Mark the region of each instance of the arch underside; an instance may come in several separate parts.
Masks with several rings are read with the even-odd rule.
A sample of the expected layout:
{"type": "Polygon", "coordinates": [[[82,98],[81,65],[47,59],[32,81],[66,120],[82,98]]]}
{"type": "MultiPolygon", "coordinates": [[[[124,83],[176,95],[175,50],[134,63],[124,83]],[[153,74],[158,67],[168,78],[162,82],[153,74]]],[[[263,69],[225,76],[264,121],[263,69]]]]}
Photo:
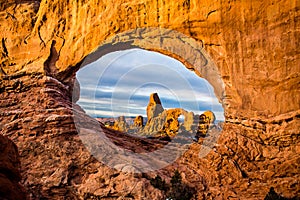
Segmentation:
{"type": "Polygon", "coordinates": [[[84,66],[95,61],[105,54],[116,51],[137,48],[158,52],[176,59],[185,65],[190,70],[194,71],[199,76],[205,79],[213,86],[215,94],[221,104],[225,95],[225,88],[218,69],[215,64],[203,48],[202,44],[191,38],[183,34],[176,31],[160,28],[139,28],[118,34],[111,38],[102,42],[97,50],[88,55],[84,60],[81,66],[84,66]]]}

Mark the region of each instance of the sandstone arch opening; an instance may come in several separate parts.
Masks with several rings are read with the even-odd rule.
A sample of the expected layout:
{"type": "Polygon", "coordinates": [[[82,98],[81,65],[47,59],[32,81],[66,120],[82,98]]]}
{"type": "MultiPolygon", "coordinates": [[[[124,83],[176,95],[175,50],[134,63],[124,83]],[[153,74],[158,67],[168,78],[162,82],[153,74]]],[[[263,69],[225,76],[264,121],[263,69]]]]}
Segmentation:
{"type": "MultiPolygon", "coordinates": [[[[122,52],[127,55],[137,50],[166,57],[180,64],[179,68],[175,69],[173,65],[165,64],[161,62],[151,65],[143,60],[141,56],[134,56],[142,61],[139,66],[126,71],[126,64],[132,65],[133,58],[118,63],[116,70],[108,69],[103,65],[99,65],[100,70],[91,70],[91,74],[99,78],[97,82],[101,87],[102,95],[97,93],[97,84],[92,84],[87,89],[92,92],[92,98],[90,102],[94,103],[95,96],[105,98],[105,94],[109,93],[111,105],[116,101],[120,105],[125,104],[127,116],[135,109],[144,106],[127,106],[134,104],[135,98],[131,98],[146,88],[155,86],[156,91],[148,91],[146,105],[149,101],[151,112],[145,112],[146,104],[142,112],[147,116],[147,120],[134,120],[133,124],[141,124],[145,123],[145,127],[156,127],[152,129],[141,128],[143,135],[135,128],[133,133],[130,128],[127,135],[122,132],[116,132],[102,125],[95,119],[83,117],[82,113],[74,113],[74,122],[80,137],[86,147],[94,157],[111,167],[124,171],[145,172],[160,169],[172,163],[188,150],[192,142],[199,142],[205,146],[199,150],[199,157],[204,157],[211,151],[221,132],[220,126],[214,124],[200,123],[200,114],[196,115],[182,108],[185,101],[180,97],[188,97],[189,102],[197,104],[195,110],[200,112],[208,109],[201,109],[197,103],[197,95],[193,94],[194,100],[183,92],[174,92],[173,85],[179,86],[188,85],[188,87],[198,86],[198,90],[201,84],[194,84],[188,83],[191,79],[184,76],[184,71],[191,74],[198,80],[202,77],[206,82],[206,86],[210,85],[208,94],[216,98],[205,98],[209,101],[217,103],[222,111],[219,120],[224,120],[223,108],[221,104],[225,94],[224,85],[217,67],[198,42],[178,32],[159,28],[140,28],[119,34],[103,42],[99,48],[86,57],[82,63],[82,68],[77,74],[82,70],[88,70],[90,66],[103,58],[122,52]],[[159,93],[158,88],[169,92],[168,98],[173,97],[179,106],[172,105],[170,109],[163,109],[164,99],[150,102],[159,93]],[[104,87],[106,82],[103,76],[105,72],[115,79],[115,86],[113,92],[111,87],[104,87]],[[184,123],[184,129],[176,129],[178,118],[183,113],[184,119],[188,119],[194,123],[184,123]],[[135,89],[123,89],[130,84],[126,80],[134,80],[139,81],[135,89]],[[154,73],[148,70],[151,69],[161,73],[144,83],[143,79],[154,73]],[[174,78],[166,77],[162,78],[160,74],[177,76],[182,81],[170,82],[174,78]],[[122,96],[126,96],[127,102],[122,104],[118,101],[122,96]],[[160,120],[163,115],[162,126],[151,126],[160,120]],[[153,78],[160,78],[159,80],[169,81],[169,83],[162,83],[153,78]],[[148,121],[148,114],[152,112],[152,120],[148,121]],[[204,136],[198,129],[206,129],[204,136]],[[114,77],[121,72],[121,76],[114,77]],[[153,115],[157,111],[158,115],[153,115]],[[209,131],[212,127],[214,131],[209,131]],[[143,75],[139,74],[142,70],[143,75]]],[[[118,119],[118,127],[124,128],[126,118],[122,117],[124,113],[119,113],[120,106],[105,106],[106,109],[110,107],[118,119]]],[[[106,64],[111,65],[117,59],[107,59],[106,64]]],[[[77,99],[76,94],[72,101],[80,104],[81,98],[77,99]]],[[[94,111],[96,105],[88,105],[94,111]]],[[[92,80],[91,76],[87,76],[87,80],[92,80]]],[[[119,55],[117,60],[124,55],[119,55]]],[[[101,105],[105,105],[102,100],[101,105]]],[[[137,119],[143,115],[138,115],[137,119]]],[[[97,117],[95,114],[90,116],[97,117]]]]}
{"type": "Polygon", "coordinates": [[[96,118],[110,128],[121,131],[132,133],[134,126],[143,127],[148,124],[150,127],[142,129],[145,133],[158,132],[162,129],[167,129],[168,134],[172,135],[174,131],[174,126],[178,128],[180,124],[178,121],[179,116],[183,116],[179,120],[184,119],[185,126],[189,126],[186,130],[191,130],[192,123],[198,123],[200,114],[208,110],[212,111],[216,117],[216,123],[224,121],[224,111],[218,99],[215,95],[213,87],[204,79],[199,77],[193,72],[189,70],[179,61],[163,54],[138,48],[131,49],[111,52],[104,55],[97,60],[88,64],[77,72],[77,78],[81,86],[80,97],[78,103],[91,117],[96,118]],[[150,102],[152,93],[156,93],[159,99],[162,109],[159,114],[162,116],[155,121],[150,122],[148,109],[150,102]],[[166,110],[164,114],[162,110],[166,110]]]}

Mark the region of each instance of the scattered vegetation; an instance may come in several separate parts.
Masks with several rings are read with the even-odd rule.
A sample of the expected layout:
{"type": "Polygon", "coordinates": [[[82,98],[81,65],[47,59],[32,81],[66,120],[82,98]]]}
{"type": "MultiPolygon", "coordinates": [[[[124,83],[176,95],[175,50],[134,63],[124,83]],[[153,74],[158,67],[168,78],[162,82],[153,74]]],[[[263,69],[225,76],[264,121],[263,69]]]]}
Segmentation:
{"type": "Polygon", "coordinates": [[[171,181],[172,187],[177,187],[181,185],[182,183],[182,179],[181,175],[178,170],[175,170],[174,175],[172,177],[170,183],[171,181]]]}
{"type": "Polygon", "coordinates": [[[271,187],[270,190],[264,199],[265,200],[300,200],[300,198],[299,197],[287,198],[283,197],[276,193],[273,187],[271,187]]]}
{"type": "Polygon", "coordinates": [[[192,188],[187,185],[183,183],[182,184],[182,179],[181,175],[178,170],[175,170],[174,174],[171,179],[171,188],[168,194],[168,199],[173,200],[188,200],[192,199],[192,198],[196,192],[194,188],[192,188]]]}
{"type": "Polygon", "coordinates": [[[168,189],[167,185],[166,184],[165,180],[163,180],[158,174],[156,177],[151,179],[150,181],[151,185],[155,186],[154,187],[164,191],[167,191],[168,189]]]}
{"type": "Polygon", "coordinates": [[[190,187],[182,182],[182,178],[180,172],[177,170],[175,170],[174,174],[171,179],[170,183],[171,185],[166,184],[165,180],[164,180],[158,175],[154,178],[151,179],[150,182],[154,187],[159,189],[165,192],[166,196],[167,196],[167,200],[189,200],[193,198],[196,192],[196,190],[195,189],[190,187]]]}

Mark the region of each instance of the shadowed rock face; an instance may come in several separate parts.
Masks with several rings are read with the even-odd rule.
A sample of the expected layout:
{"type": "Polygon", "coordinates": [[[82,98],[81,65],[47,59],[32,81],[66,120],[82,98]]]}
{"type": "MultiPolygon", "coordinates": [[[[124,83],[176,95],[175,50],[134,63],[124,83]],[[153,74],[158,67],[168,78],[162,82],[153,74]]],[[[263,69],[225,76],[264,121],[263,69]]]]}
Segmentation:
{"type": "Polygon", "coordinates": [[[20,166],[20,164],[18,152],[16,145],[6,137],[0,135],[0,199],[15,200],[27,199],[26,198],[26,194],[24,188],[18,183],[21,179],[20,170],[19,172],[20,166]]]}
{"type": "Polygon", "coordinates": [[[183,181],[197,189],[199,198],[208,199],[220,198],[261,199],[265,197],[271,186],[279,196],[291,197],[299,194],[299,161],[300,157],[299,126],[300,121],[299,62],[299,6],[297,0],[280,0],[275,3],[268,1],[147,1],[84,1],[44,1],[6,1],[1,3],[0,53],[0,120],[2,134],[8,136],[19,148],[22,178],[21,182],[34,199],[50,198],[58,199],[67,197],[71,199],[82,198],[124,198],[132,196],[136,199],[163,199],[163,193],[151,186],[147,178],[113,170],[94,159],[82,143],[77,133],[73,119],[73,112],[83,113],[79,107],[72,108],[71,95],[75,73],[83,59],[95,50],[103,43],[108,47],[101,50],[102,55],[115,50],[126,49],[134,46],[161,52],[181,61],[189,68],[208,79],[211,74],[200,73],[202,69],[212,69],[223,81],[224,87],[217,87],[219,82],[213,84],[224,106],[226,120],[216,148],[203,158],[198,156],[202,144],[192,144],[189,150],[174,164],[157,172],[164,178],[170,177],[171,171],[176,168],[185,175],[183,181]],[[129,42],[122,41],[122,37],[113,37],[134,28],[158,27],[175,30],[186,35],[186,37],[163,37],[162,31],[144,32],[140,30],[130,32],[129,42]],[[207,53],[213,61],[214,65],[201,57],[201,66],[196,67],[192,51],[180,47],[184,44],[193,44],[190,39],[194,39],[207,53]],[[134,182],[135,188],[128,188],[134,182]]]}
{"type": "MultiPolygon", "coordinates": [[[[83,124],[94,123],[105,134],[117,143],[132,151],[142,152],[148,149],[150,151],[156,148],[146,142],[146,147],[141,147],[142,142],[131,137],[109,131],[95,120],[86,115],[82,109],[75,105],[72,109],[72,102],[68,91],[66,85],[53,78],[40,75],[34,75],[28,76],[26,75],[21,77],[9,80],[3,80],[2,85],[6,89],[0,95],[6,101],[1,101],[1,124],[4,124],[2,133],[11,137],[17,144],[19,148],[21,165],[22,178],[21,182],[25,187],[32,199],[59,199],[68,198],[73,199],[110,198],[126,196],[127,195],[132,196],[136,199],[141,199],[146,196],[152,199],[163,199],[162,192],[154,188],[149,184],[149,180],[140,174],[136,175],[119,171],[108,167],[93,157],[81,140],[74,123],[74,113],[79,113],[83,124]],[[18,92],[12,94],[13,85],[10,85],[11,81],[18,83],[18,92]],[[22,97],[26,97],[28,101],[22,101],[22,97]],[[12,116],[7,119],[6,115],[12,116]],[[134,145],[139,148],[133,149],[134,145]],[[36,97],[37,92],[41,94],[36,97]]],[[[4,175],[11,176],[6,171],[4,175]]],[[[96,127],[91,127],[92,132],[96,127]]],[[[7,149],[11,149],[8,145],[7,149]]]]}

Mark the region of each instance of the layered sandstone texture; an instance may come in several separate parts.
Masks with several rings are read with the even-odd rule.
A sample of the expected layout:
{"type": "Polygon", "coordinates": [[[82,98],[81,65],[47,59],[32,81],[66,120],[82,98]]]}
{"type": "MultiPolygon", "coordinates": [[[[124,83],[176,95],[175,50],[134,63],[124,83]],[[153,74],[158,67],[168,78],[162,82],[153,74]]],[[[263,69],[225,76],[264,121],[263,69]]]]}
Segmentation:
{"type": "MultiPolygon", "coordinates": [[[[299,195],[300,187],[299,167],[300,159],[299,122],[300,124],[299,57],[300,6],[298,0],[238,1],[218,0],[197,1],[193,0],[163,1],[141,0],[137,1],[123,0],[35,1],[8,0],[0,3],[0,52],[0,121],[1,133],[15,142],[19,150],[21,165],[22,183],[32,199],[91,199],[95,198],[120,199],[165,199],[163,192],[153,187],[145,176],[116,171],[106,166],[94,158],[82,143],[74,123],[74,113],[82,114],[84,119],[89,120],[82,110],[71,101],[79,96],[74,94],[79,87],[74,81],[76,72],[82,63],[87,62],[84,58],[101,47],[99,53],[103,55],[112,51],[137,47],[157,51],[177,59],[199,75],[204,77],[213,85],[216,94],[224,108],[226,121],[216,146],[204,157],[200,156],[201,143],[193,144],[187,152],[171,166],[158,172],[166,179],[175,167],[182,172],[184,182],[197,189],[197,199],[263,199],[271,187],[281,196],[290,197],[299,195]],[[172,31],[180,33],[176,38],[172,31]]],[[[124,137],[120,134],[116,140],[124,137]]]]}

